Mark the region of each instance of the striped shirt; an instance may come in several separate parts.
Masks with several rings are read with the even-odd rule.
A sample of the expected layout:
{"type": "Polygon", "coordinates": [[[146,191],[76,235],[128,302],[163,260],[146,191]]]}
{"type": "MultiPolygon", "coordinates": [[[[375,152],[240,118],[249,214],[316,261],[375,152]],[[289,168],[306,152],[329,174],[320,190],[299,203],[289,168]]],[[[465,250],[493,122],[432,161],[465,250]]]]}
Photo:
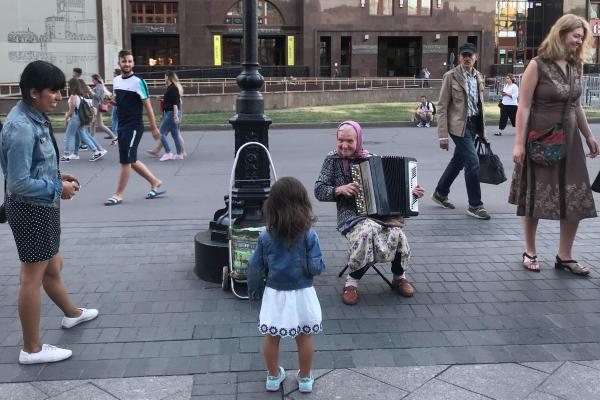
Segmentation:
{"type": "Polygon", "coordinates": [[[116,97],[116,102],[119,110],[118,115],[118,127],[137,127],[143,124],[143,101],[149,98],[147,86],[144,80],[132,74],[126,77],[120,76],[115,77],[113,81],[113,93],[116,97]]]}
{"type": "Polygon", "coordinates": [[[461,71],[467,87],[468,93],[468,100],[467,104],[468,108],[467,112],[467,116],[470,117],[479,115],[479,110],[478,105],[479,95],[477,75],[478,73],[474,68],[470,75],[465,68],[461,66],[461,71]]]}

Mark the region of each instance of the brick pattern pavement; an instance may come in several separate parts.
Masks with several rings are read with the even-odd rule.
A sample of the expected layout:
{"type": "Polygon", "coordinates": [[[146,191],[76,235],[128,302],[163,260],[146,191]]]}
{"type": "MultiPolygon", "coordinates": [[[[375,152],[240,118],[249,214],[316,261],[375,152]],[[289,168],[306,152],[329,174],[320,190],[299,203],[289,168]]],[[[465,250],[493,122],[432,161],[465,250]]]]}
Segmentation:
{"type": "MultiPolygon", "coordinates": [[[[513,362],[547,362],[600,359],[600,306],[599,273],[594,271],[591,278],[581,278],[552,268],[558,240],[558,223],[541,221],[537,248],[542,261],[542,273],[524,271],[519,262],[522,251],[520,223],[514,215],[494,215],[492,221],[480,221],[457,215],[419,217],[410,220],[406,229],[413,253],[409,275],[418,292],[409,300],[392,293],[376,274],[368,273],[360,284],[361,303],[353,307],[343,306],[340,296],[343,279],[336,276],[345,261],[347,244],[336,231],[333,218],[321,217],[317,225],[328,270],[314,281],[323,309],[325,334],[316,337],[315,369],[339,369],[513,362]]],[[[16,307],[18,276],[16,251],[8,226],[0,226],[0,273],[3,277],[0,289],[0,382],[18,382],[179,375],[195,374],[192,394],[202,399],[263,398],[264,367],[256,325],[258,306],[236,299],[217,285],[198,280],[193,273],[194,261],[193,236],[208,225],[204,220],[68,223],[63,225],[62,248],[65,259],[64,278],[76,305],[100,308],[100,318],[71,330],[60,330],[60,311],[44,296],[41,323],[43,341],[73,349],[73,359],[52,365],[22,367],[16,364],[21,338],[16,307]]],[[[600,222],[584,220],[576,241],[575,256],[595,268],[600,267],[597,245],[600,234],[600,222]]],[[[283,341],[280,362],[287,368],[297,367],[293,341],[283,341]]]]}

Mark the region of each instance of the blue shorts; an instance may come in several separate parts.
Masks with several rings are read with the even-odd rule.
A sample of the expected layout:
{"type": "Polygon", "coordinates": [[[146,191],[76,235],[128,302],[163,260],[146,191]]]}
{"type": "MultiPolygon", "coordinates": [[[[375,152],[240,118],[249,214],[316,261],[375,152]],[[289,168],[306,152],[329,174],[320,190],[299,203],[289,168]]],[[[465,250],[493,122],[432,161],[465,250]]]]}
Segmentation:
{"type": "Polygon", "coordinates": [[[139,143],[143,133],[143,125],[135,127],[121,126],[118,127],[118,137],[119,159],[120,164],[134,164],[137,160],[137,152],[139,143]]]}

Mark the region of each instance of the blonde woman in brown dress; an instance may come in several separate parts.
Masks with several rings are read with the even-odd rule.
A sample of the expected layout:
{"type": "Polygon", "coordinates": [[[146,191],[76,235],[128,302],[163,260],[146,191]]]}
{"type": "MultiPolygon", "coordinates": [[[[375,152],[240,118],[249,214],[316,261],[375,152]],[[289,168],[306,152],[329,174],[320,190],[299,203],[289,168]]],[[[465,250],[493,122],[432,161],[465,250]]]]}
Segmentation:
{"type": "Polygon", "coordinates": [[[522,79],[516,125],[516,139],[512,157],[516,164],[508,202],[517,205],[517,215],[522,216],[525,244],[523,263],[528,270],[539,272],[540,268],[536,248],[536,232],[539,219],[560,220],[560,240],[555,265],[556,269],[564,269],[578,275],[588,275],[590,270],[573,259],[572,248],[580,219],[597,217],[592,196],[581,135],[585,140],[592,158],[598,155],[598,144],[593,136],[580,103],[582,66],[590,41],[590,25],[578,16],[568,14],[563,16],[556,22],[538,50],[538,57],[532,59],[527,67],[522,79]],[[566,138],[566,155],[557,166],[549,167],[534,164],[528,157],[526,151],[527,133],[532,130],[544,133],[555,124],[560,123],[565,105],[566,109],[564,127],[566,138]]]}

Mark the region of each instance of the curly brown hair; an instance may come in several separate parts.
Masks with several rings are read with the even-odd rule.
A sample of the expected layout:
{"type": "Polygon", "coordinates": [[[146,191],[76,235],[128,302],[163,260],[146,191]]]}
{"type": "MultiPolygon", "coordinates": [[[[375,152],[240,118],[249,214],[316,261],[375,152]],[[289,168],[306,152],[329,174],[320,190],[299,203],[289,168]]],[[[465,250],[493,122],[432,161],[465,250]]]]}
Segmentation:
{"type": "Polygon", "coordinates": [[[263,204],[263,215],[268,230],[277,240],[285,240],[288,245],[288,249],[292,247],[298,238],[311,228],[313,224],[316,220],[313,213],[312,207],[307,190],[299,180],[293,177],[282,177],[276,181],[271,188],[269,196],[263,204]]]}

